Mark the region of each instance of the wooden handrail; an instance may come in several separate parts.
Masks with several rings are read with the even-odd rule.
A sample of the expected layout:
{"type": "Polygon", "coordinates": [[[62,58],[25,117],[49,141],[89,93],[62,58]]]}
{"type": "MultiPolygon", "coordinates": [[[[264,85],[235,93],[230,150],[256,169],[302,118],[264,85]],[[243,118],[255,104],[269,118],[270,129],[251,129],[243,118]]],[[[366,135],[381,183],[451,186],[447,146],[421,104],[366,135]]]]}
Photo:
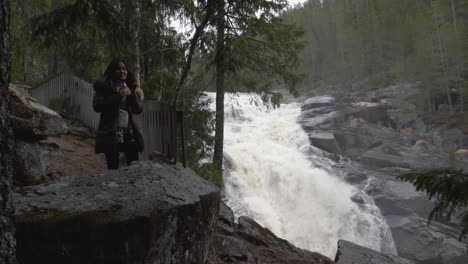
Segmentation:
{"type": "MultiPolygon", "coordinates": [[[[139,125],[145,140],[145,151],[143,154],[143,159],[149,158],[151,152],[156,151],[163,155],[165,159],[170,160],[176,163],[181,159],[184,166],[186,166],[185,149],[185,140],[183,134],[183,114],[170,104],[153,100],[145,100],[143,104],[143,113],[134,116],[135,121],[139,125]],[[180,137],[181,141],[181,152],[179,155],[178,138],[178,131],[181,131],[180,137]]],[[[97,125],[99,120],[99,116],[92,108],[92,100],[94,92],[92,85],[68,72],[63,72],[31,89],[30,90],[30,95],[36,98],[38,102],[46,106],[54,99],[69,99],[72,104],[77,106],[79,110],[76,117],[93,129],[97,129],[97,125]]]]}

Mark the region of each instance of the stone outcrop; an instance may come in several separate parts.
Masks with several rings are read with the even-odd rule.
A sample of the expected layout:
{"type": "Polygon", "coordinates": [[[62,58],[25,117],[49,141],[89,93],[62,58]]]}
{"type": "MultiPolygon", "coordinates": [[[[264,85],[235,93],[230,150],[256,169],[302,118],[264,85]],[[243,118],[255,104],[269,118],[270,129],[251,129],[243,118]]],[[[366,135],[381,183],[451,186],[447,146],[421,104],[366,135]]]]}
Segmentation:
{"type": "Polygon", "coordinates": [[[20,263],[150,263],[204,263],[216,224],[220,195],[219,189],[210,183],[197,176],[194,172],[177,165],[145,161],[114,171],[109,171],[99,174],[64,178],[57,182],[18,189],[14,195],[16,211],[17,244],[18,258],[20,263]]]}
{"type": "Polygon", "coordinates": [[[94,133],[72,118],[64,118],[56,112],[38,103],[21,88],[10,84],[10,90],[11,99],[9,107],[13,128],[16,139],[15,186],[24,186],[42,183],[68,176],[87,174],[103,171],[105,167],[105,161],[103,155],[94,154],[94,133]]]}
{"type": "Polygon", "coordinates": [[[279,238],[270,231],[257,223],[253,220],[247,217],[239,217],[238,223],[234,223],[234,215],[230,208],[223,204],[221,204],[219,217],[217,226],[217,230],[209,256],[208,263],[212,264],[221,263],[242,263],[247,264],[251,263],[286,264],[333,264],[332,260],[320,254],[307,251],[296,247],[284,239],[279,238]]]}
{"type": "Polygon", "coordinates": [[[388,254],[384,254],[371,249],[360,246],[348,241],[340,240],[338,242],[338,248],[335,260],[336,264],[400,264],[414,264],[413,262],[397,256],[388,254]]]}
{"type": "MultiPolygon", "coordinates": [[[[468,135],[464,135],[463,130],[459,128],[431,128],[425,124],[423,118],[417,114],[416,106],[413,101],[419,90],[414,85],[402,84],[360,94],[346,94],[344,98],[338,99],[339,103],[331,104],[315,103],[319,99],[310,98],[305,101],[299,121],[308,133],[311,144],[325,151],[349,157],[362,162],[375,168],[400,167],[415,169],[425,169],[437,166],[442,167],[453,166],[448,162],[463,163],[463,158],[451,157],[453,152],[466,147],[468,140],[468,135]],[[425,148],[414,144],[419,141],[426,141],[425,148]],[[427,154],[432,154],[428,160],[427,154]]],[[[336,102],[332,99],[327,100],[331,102],[336,102]]]]}
{"type": "Polygon", "coordinates": [[[10,96],[10,102],[9,107],[11,122],[14,132],[16,138],[28,141],[42,139],[44,139],[48,136],[68,133],[68,127],[60,115],[56,112],[40,104],[33,98],[29,96],[19,88],[11,84],[9,88],[10,96]]]}
{"type": "Polygon", "coordinates": [[[16,186],[25,186],[43,183],[61,178],[65,176],[73,176],[86,174],[90,174],[106,170],[106,163],[103,155],[94,154],[94,139],[68,134],[66,135],[61,135],[34,142],[30,142],[19,140],[16,141],[16,150],[17,155],[15,181],[16,186]]]}
{"type": "MultiPolygon", "coordinates": [[[[467,244],[457,239],[460,232],[459,221],[433,221],[427,226],[427,218],[435,204],[427,199],[425,193],[416,191],[412,184],[398,180],[398,176],[405,172],[450,167],[468,169],[468,134],[464,134],[460,126],[446,125],[436,127],[432,124],[426,123],[422,116],[418,115],[415,102],[421,93],[416,86],[402,84],[372,91],[337,95],[337,104],[312,104],[304,106],[299,121],[307,132],[312,145],[325,151],[340,156],[334,167],[342,169],[344,180],[366,191],[374,200],[390,227],[398,255],[415,262],[444,264],[458,261],[466,254],[467,244]]],[[[305,100],[305,104],[315,100],[305,100]]],[[[368,263],[364,261],[354,263],[368,263]]]]}

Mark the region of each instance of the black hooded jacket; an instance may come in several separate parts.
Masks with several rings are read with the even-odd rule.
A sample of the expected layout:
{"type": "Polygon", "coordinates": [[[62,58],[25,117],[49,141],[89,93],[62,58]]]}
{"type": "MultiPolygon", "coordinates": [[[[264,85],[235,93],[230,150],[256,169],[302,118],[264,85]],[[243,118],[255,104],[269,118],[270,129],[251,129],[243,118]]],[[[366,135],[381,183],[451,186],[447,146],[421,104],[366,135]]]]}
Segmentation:
{"type": "MultiPolygon", "coordinates": [[[[93,99],[93,107],[96,112],[100,113],[99,125],[96,134],[96,140],[95,149],[96,153],[104,153],[110,151],[116,151],[116,132],[120,107],[120,104],[122,97],[115,89],[112,81],[102,78],[95,82],[93,86],[95,93],[93,99]]],[[[142,152],[144,148],[143,138],[140,130],[135,123],[133,119],[133,114],[138,114],[142,112],[142,108],[137,101],[135,91],[137,84],[127,84],[131,91],[131,94],[126,99],[130,122],[129,126],[133,133],[134,138],[137,144],[138,151],[142,152]]]]}

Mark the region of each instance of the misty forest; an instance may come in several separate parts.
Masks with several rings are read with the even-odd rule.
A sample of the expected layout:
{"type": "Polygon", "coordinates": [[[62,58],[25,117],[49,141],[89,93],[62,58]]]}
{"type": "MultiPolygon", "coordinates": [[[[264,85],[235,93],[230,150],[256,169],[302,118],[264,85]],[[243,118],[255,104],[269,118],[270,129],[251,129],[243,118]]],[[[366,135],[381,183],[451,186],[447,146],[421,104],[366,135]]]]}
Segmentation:
{"type": "MultiPolygon", "coordinates": [[[[467,0],[239,0],[1,0],[0,105],[0,263],[304,263],[447,264],[468,263],[468,12],[467,0]],[[110,99],[95,107],[103,95],[98,84],[116,58],[134,77],[135,86],[123,97],[112,78],[109,92],[121,97],[116,108],[126,112],[126,125],[135,133],[134,120],[145,143],[136,161],[130,162],[127,149],[116,151],[117,170],[109,168],[109,156],[97,150],[103,119],[112,112],[110,99]],[[142,110],[131,113],[131,97],[142,110]],[[136,91],[141,87],[144,100],[136,91]]],[[[117,144],[115,131],[103,137],[117,144]]],[[[122,114],[111,125],[117,132],[122,114]]]]}

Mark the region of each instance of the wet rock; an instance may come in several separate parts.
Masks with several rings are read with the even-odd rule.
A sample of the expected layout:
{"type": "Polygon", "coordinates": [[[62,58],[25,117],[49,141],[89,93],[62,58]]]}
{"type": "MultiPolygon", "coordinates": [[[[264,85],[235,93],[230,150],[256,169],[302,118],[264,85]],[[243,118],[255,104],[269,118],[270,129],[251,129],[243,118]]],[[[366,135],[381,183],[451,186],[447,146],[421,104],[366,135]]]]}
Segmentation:
{"type": "Polygon", "coordinates": [[[332,264],[332,261],[319,253],[315,253],[300,249],[294,246],[286,240],[279,238],[270,231],[257,223],[253,220],[247,217],[239,217],[238,224],[234,224],[233,228],[234,232],[231,234],[226,234],[225,230],[226,222],[226,215],[229,219],[232,212],[227,206],[221,204],[221,207],[225,207],[219,217],[217,230],[207,264],[212,264],[229,262],[250,264],[248,263],[291,264],[332,264]]]}
{"type": "Polygon", "coordinates": [[[336,101],[336,99],[332,97],[324,96],[322,97],[316,97],[308,98],[303,104],[302,109],[303,111],[312,109],[317,108],[331,106],[335,105],[336,101]]]}
{"type": "Polygon", "coordinates": [[[16,186],[22,186],[35,184],[39,183],[44,180],[46,164],[45,163],[44,157],[46,157],[45,152],[37,143],[27,143],[21,140],[16,140],[16,152],[17,154],[15,162],[15,175],[14,180],[16,186]]]}
{"type": "Polygon", "coordinates": [[[464,255],[448,258],[448,259],[444,261],[444,264],[464,264],[468,263],[468,254],[464,254],[464,255]]]}
{"type": "Polygon", "coordinates": [[[380,124],[388,126],[389,122],[389,119],[387,114],[388,106],[384,105],[376,104],[368,105],[364,103],[366,102],[356,103],[356,107],[353,112],[352,110],[352,115],[356,118],[360,118],[364,120],[368,123],[376,124],[380,124]]]}
{"type": "Polygon", "coordinates": [[[313,133],[309,133],[309,140],[311,144],[313,146],[331,153],[335,153],[337,154],[341,153],[341,151],[339,147],[335,138],[334,134],[329,132],[317,132],[313,133]]]}
{"type": "Polygon", "coordinates": [[[67,177],[57,182],[19,189],[14,194],[16,213],[17,243],[17,253],[20,263],[204,263],[215,228],[218,213],[220,196],[219,189],[182,166],[144,161],[122,169],[89,176],[67,177]]]}
{"type": "Polygon", "coordinates": [[[449,151],[453,151],[455,149],[463,146],[465,141],[468,136],[468,135],[464,135],[463,131],[461,129],[457,128],[451,128],[453,129],[441,130],[438,134],[440,135],[441,139],[441,147],[442,147],[449,151]]]}
{"type": "Polygon", "coordinates": [[[337,143],[343,154],[352,157],[358,156],[368,150],[376,147],[382,144],[382,142],[368,135],[361,133],[357,133],[350,131],[335,131],[334,135],[336,139],[337,143]]]}
{"type": "Polygon", "coordinates": [[[105,160],[102,154],[100,155],[94,153],[94,140],[89,138],[84,138],[80,136],[68,135],[62,135],[54,137],[49,137],[46,139],[34,142],[18,140],[16,146],[15,176],[14,178],[16,186],[25,186],[43,183],[58,179],[65,176],[73,176],[85,174],[91,174],[105,170],[105,160]]]}
{"type": "Polygon", "coordinates": [[[408,110],[396,109],[390,109],[388,112],[389,117],[391,126],[392,127],[397,130],[400,131],[407,129],[414,129],[414,131],[420,133],[424,133],[427,129],[427,127],[416,112],[415,108],[409,111],[408,110]]]}
{"type": "Polygon", "coordinates": [[[300,123],[312,138],[311,143],[318,147],[327,151],[339,151],[341,166],[347,167],[341,169],[346,174],[343,178],[348,182],[365,191],[374,198],[375,203],[379,207],[391,230],[399,255],[418,263],[448,263],[462,258],[466,252],[466,244],[457,241],[459,233],[459,221],[434,221],[427,225],[427,218],[434,205],[434,201],[429,201],[424,193],[416,191],[412,184],[396,180],[398,175],[406,172],[448,167],[468,169],[465,153],[468,140],[462,129],[445,126],[434,127],[424,123],[424,119],[417,114],[416,107],[420,92],[418,84],[400,84],[367,92],[340,95],[336,98],[345,97],[340,103],[330,107],[323,107],[330,112],[318,112],[314,109],[302,111],[300,123]],[[316,137],[317,131],[328,136],[324,139],[316,137]]]}
{"type": "Polygon", "coordinates": [[[16,87],[11,84],[9,88],[10,96],[9,110],[10,112],[11,124],[15,134],[15,137],[28,141],[40,139],[44,139],[48,136],[67,133],[68,127],[60,115],[54,111],[40,104],[16,87]]]}
{"type": "Polygon", "coordinates": [[[393,155],[381,152],[377,150],[370,150],[362,155],[360,159],[361,163],[368,166],[372,168],[395,167],[406,168],[410,168],[411,166],[410,162],[402,156],[393,155]]]}
{"type": "Polygon", "coordinates": [[[340,240],[338,242],[338,250],[335,259],[336,264],[394,264],[412,264],[413,262],[403,258],[393,255],[380,253],[371,249],[360,246],[348,241],[340,240]]]}
{"type": "Polygon", "coordinates": [[[423,263],[444,263],[443,259],[450,259],[465,254],[467,249],[466,244],[462,242],[458,241],[457,237],[460,231],[434,222],[429,225],[426,224],[426,219],[414,220],[404,223],[400,226],[395,226],[391,228],[394,240],[399,242],[396,245],[399,256],[414,260],[423,263]]]}

